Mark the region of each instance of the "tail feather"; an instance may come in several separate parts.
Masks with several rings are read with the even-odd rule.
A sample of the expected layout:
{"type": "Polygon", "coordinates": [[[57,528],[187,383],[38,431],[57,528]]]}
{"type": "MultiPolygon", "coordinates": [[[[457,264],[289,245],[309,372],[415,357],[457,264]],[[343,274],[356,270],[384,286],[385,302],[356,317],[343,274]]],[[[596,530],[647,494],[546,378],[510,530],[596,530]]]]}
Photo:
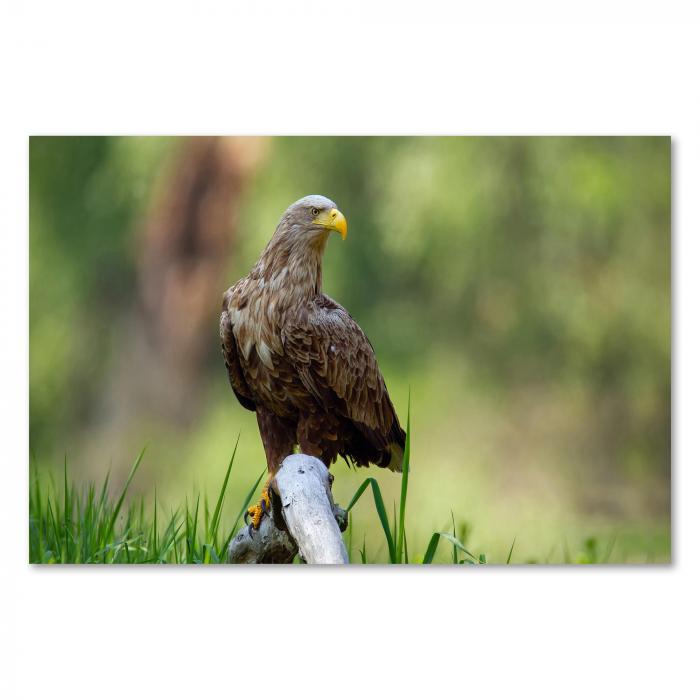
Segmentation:
{"type": "Polygon", "coordinates": [[[361,449],[356,449],[351,457],[355,463],[364,466],[372,463],[395,472],[402,472],[406,434],[396,419],[388,435],[375,430],[371,430],[362,424],[354,424],[363,437],[361,449]]]}
{"type": "Polygon", "coordinates": [[[386,467],[393,472],[402,472],[404,455],[404,448],[397,443],[390,444],[390,458],[386,467]]]}

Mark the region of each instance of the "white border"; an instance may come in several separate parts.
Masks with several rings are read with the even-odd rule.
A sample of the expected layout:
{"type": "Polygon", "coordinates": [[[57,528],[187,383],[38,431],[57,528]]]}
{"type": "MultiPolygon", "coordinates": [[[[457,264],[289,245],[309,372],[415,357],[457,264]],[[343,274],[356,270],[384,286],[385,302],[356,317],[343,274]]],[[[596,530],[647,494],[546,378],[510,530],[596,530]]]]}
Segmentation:
{"type": "Polygon", "coordinates": [[[0,19],[2,82],[0,269],[2,484],[3,590],[0,694],[7,698],[211,697],[216,693],[238,697],[280,692],[294,696],[469,695],[476,697],[697,697],[698,561],[698,420],[693,411],[699,376],[698,294],[700,162],[697,17],[684,2],[589,2],[576,8],[560,2],[430,3],[320,3],[137,2],[126,0],[107,9],[93,2],[25,3],[3,8],[0,19]],[[482,568],[397,571],[368,567],[349,571],[116,568],[50,569],[26,566],[27,365],[27,136],[31,133],[267,133],[672,134],[674,141],[674,566],[665,568],[525,569],[482,568]]]}

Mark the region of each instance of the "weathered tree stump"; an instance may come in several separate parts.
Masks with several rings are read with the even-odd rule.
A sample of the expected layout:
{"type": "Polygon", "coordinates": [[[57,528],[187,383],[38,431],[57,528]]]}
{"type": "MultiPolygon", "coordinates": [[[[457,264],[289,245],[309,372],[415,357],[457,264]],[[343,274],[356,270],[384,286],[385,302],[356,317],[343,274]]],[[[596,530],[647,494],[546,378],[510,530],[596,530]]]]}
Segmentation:
{"type": "Polygon", "coordinates": [[[347,513],[333,502],[331,491],[332,476],[324,464],[316,458],[303,454],[295,454],[286,457],[271,483],[272,511],[270,516],[264,517],[258,530],[252,530],[246,525],[236,534],[229,545],[228,556],[229,563],[290,563],[298,552],[301,558],[308,564],[348,564],[348,557],[341,533],[347,525],[347,513]]]}

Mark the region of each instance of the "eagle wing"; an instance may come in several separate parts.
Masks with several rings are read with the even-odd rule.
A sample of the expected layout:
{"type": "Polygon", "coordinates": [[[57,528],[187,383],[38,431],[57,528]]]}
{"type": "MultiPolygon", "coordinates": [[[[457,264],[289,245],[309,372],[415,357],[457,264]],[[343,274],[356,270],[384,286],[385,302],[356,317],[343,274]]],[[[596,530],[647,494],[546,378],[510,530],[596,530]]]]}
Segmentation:
{"type": "Polygon", "coordinates": [[[246,382],[240,362],[237,343],[233,330],[229,313],[229,304],[236,289],[235,285],[227,291],[224,295],[220,320],[220,333],[222,350],[229,377],[230,383],[234,393],[242,406],[252,411],[257,410],[253,397],[253,393],[246,382]]]}
{"type": "Polygon", "coordinates": [[[378,366],[373,347],[361,328],[344,308],[325,295],[319,295],[287,320],[282,330],[282,340],[285,357],[291,362],[306,388],[325,411],[338,413],[351,421],[369,442],[377,449],[386,450],[396,443],[403,450],[405,437],[378,366]]]}

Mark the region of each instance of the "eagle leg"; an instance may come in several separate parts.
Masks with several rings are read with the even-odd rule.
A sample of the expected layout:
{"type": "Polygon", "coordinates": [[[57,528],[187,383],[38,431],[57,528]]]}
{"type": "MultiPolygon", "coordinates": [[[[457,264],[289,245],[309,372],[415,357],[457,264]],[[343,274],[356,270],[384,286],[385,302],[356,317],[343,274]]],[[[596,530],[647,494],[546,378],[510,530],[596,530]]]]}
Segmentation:
{"type": "Polygon", "coordinates": [[[245,520],[251,519],[249,527],[250,531],[259,529],[262,518],[270,513],[271,502],[269,490],[271,476],[269,476],[261,493],[261,500],[255,505],[248,508],[245,520]]]}
{"type": "Polygon", "coordinates": [[[248,509],[247,515],[251,520],[249,531],[257,530],[264,515],[270,515],[272,508],[269,488],[272,477],[285,457],[292,453],[295,441],[295,424],[286,419],[281,418],[272,412],[262,407],[257,407],[256,414],[261,437],[265,451],[269,475],[261,494],[261,499],[258,504],[248,509]]]}

